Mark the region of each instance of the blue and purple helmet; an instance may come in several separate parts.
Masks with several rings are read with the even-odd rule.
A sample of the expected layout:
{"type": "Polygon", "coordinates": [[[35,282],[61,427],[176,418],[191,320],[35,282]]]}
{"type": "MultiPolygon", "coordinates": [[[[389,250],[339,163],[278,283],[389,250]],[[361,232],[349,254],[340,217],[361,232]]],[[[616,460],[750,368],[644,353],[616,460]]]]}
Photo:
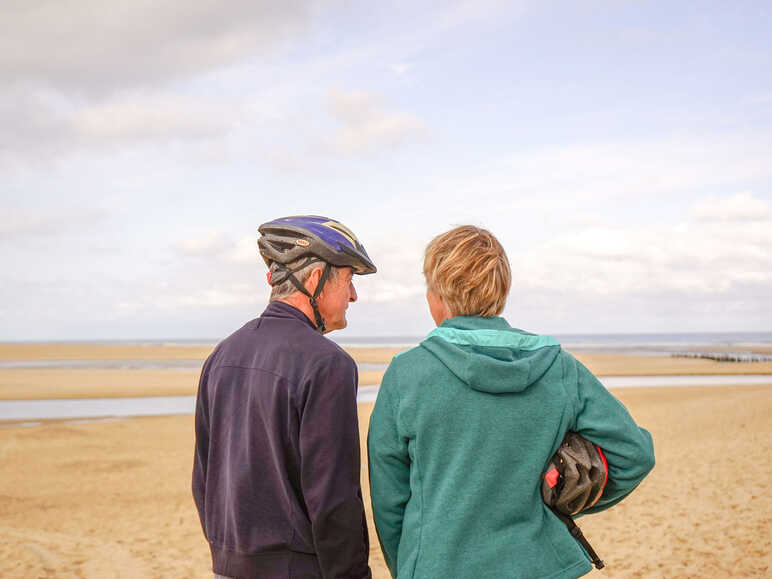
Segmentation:
{"type": "Polygon", "coordinates": [[[268,266],[273,262],[285,265],[304,257],[315,257],[334,266],[341,267],[351,267],[355,274],[373,274],[378,270],[369,257],[364,247],[350,230],[338,221],[326,217],[309,215],[278,218],[263,224],[258,228],[261,236],[258,240],[258,245],[261,255],[268,266]]]}

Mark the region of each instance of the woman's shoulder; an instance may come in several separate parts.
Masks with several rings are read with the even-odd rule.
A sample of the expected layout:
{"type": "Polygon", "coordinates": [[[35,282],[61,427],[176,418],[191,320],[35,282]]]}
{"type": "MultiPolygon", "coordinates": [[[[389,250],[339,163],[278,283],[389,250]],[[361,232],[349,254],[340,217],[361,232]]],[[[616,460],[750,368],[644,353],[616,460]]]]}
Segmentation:
{"type": "Polygon", "coordinates": [[[417,367],[425,364],[427,352],[419,345],[395,354],[388,366],[387,373],[395,374],[401,374],[405,372],[411,372],[417,367]]]}
{"type": "Polygon", "coordinates": [[[404,385],[414,383],[422,377],[427,375],[436,374],[440,367],[444,367],[436,358],[433,354],[419,344],[419,345],[403,351],[394,356],[387,369],[384,377],[384,381],[401,383],[404,385]]]}

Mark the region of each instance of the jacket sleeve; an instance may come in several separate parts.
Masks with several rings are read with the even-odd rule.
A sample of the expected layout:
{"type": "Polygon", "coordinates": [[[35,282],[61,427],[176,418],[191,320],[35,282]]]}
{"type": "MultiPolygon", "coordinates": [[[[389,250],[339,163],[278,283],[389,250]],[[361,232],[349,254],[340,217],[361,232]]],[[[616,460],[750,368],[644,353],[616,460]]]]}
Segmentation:
{"type": "Polygon", "coordinates": [[[638,426],[623,404],[605,388],[595,376],[583,365],[574,359],[577,371],[577,412],[575,430],[582,436],[601,447],[608,461],[609,478],[603,495],[596,505],[581,514],[587,514],[604,510],[616,504],[630,494],[653,468],[655,462],[652,435],[646,430],[638,426]]]}
{"type": "Polygon", "coordinates": [[[209,432],[209,412],[207,399],[209,371],[212,362],[213,353],[204,363],[200,377],[195,410],[195,449],[192,479],[192,492],[204,534],[206,537],[206,528],[204,516],[205,510],[206,483],[210,437],[209,432]]]}
{"type": "Polygon", "coordinates": [[[360,483],[361,466],[356,398],[357,370],[353,361],[347,355],[339,354],[324,359],[317,365],[308,381],[308,389],[301,412],[300,425],[300,475],[302,490],[310,518],[316,553],[323,578],[366,578],[371,576],[368,564],[369,544],[360,483]]]}
{"type": "Polygon", "coordinates": [[[374,520],[379,541],[388,567],[393,577],[397,577],[397,556],[406,505],[410,497],[410,463],[407,440],[400,437],[397,426],[398,408],[396,397],[396,374],[393,363],[384,376],[370,421],[368,439],[368,455],[371,497],[374,520]]]}

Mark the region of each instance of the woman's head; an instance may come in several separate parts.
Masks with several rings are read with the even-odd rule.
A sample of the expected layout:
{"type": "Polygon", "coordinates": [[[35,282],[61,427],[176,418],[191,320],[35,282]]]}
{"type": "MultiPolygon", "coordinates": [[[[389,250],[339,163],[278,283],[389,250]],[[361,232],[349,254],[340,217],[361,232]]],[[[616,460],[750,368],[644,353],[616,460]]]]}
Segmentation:
{"type": "Polygon", "coordinates": [[[424,263],[424,274],[426,278],[428,292],[433,293],[442,300],[449,316],[463,315],[488,317],[500,314],[503,310],[511,283],[511,271],[505,251],[496,238],[487,230],[472,226],[467,225],[457,227],[434,238],[426,248],[424,263]]]}

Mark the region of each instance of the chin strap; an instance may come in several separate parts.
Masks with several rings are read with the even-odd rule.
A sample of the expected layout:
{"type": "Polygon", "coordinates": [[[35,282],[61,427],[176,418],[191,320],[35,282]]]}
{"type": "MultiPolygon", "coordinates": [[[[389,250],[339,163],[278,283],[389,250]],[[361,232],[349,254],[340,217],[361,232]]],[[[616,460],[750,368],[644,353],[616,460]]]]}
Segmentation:
{"type": "Polygon", "coordinates": [[[325,264],[322,275],[312,296],[294,274],[298,271],[315,262],[322,262],[322,260],[310,256],[307,260],[297,267],[291,270],[284,268],[279,269],[274,273],[278,274],[275,280],[273,275],[270,282],[272,286],[282,283],[288,279],[299,291],[308,297],[314,314],[316,326],[318,331],[323,334],[327,328],[318,308],[317,300],[329,276],[331,269],[331,264],[324,262],[325,264]]]}
{"type": "Polygon", "coordinates": [[[576,524],[571,516],[563,514],[556,509],[552,509],[555,514],[562,520],[567,527],[571,535],[580,543],[587,553],[596,569],[601,569],[605,566],[604,561],[602,561],[584,536],[580,528],[576,524]]]}

